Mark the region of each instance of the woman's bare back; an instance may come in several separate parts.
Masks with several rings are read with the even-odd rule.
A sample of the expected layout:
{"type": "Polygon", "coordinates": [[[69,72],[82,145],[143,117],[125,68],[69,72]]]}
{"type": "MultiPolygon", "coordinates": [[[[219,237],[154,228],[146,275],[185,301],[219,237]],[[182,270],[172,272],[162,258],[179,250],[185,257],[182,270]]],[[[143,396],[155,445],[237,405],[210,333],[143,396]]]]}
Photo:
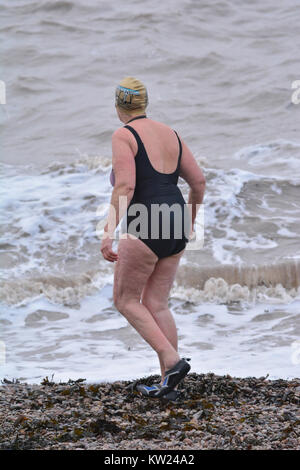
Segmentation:
{"type": "MultiPolygon", "coordinates": [[[[179,146],[177,137],[173,129],[162,123],[148,118],[146,119],[138,119],[128,124],[137,131],[143,143],[149,159],[154,169],[162,173],[173,173],[177,166],[179,154],[179,146]]],[[[189,184],[190,188],[196,190],[205,180],[203,173],[196,161],[192,153],[181,137],[182,153],[179,175],[189,184]]],[[[138,148],[136,140],[131,133],[127,133],[130,140],[130,144],[133,154],[136,155],[138,148]]]]}
{"type": "MultiPolygon", "coordinates": [[[[137,131],[143,143],[150,162],[156,171],[163,173],[172,173],[176,170],[179,154],[179,147],[178,140],[175,133],[171,128],[164,124],[147,118],[148,119],[140,119],[128,124],[137,131]]],[[[135,156],[138,149],[136,140],[131,137],[131,142],[133,146],[133,152],[135,156]]]]}

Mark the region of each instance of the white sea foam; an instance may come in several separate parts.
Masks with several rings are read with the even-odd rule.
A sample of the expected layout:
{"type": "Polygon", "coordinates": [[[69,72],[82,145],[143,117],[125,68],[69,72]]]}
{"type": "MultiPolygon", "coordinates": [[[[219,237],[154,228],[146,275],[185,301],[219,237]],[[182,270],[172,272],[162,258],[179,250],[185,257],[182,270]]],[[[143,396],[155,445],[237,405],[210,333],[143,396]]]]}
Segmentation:
{"type": "MultiPolygon", "coordinates": [[[[40,382],[43,377],[54,375],[55,381],[81,378],[97,382],[121,379],[133,379],[148,374],[160,373],[158,359],[151,349],[139,336],[119,313],[111,305],[111,288],[106,288],[98,293],[85,298],[77,309],[64,306],[58,307],[42,299],[38,299],[23,308],[12,309],[7,312],[6,323],[2,324],[5,335],[6,363],[1,369],[1,377],[16,378],[30,382],[40,382]]],[[[200,304],[193,301],[191,290],[187,293],[187,301],[179,300],[181,290],[177,290],[177,295],[171,299],[171,308],[178,328],[181,354],[192,358],[192,371],[200,373],[212,371],[221,374],[227,373],[238,376],[258,376],[270,374],[270,378],[288,378],[297,376],[299,370],[292,360],[292,344],[296,341],[299,327],[299,301],[292,302],[287,306],[273,305],[267,302],[247,307],[219,305],[201,300],[200,304]]]]}
{"type": "MultiPolygon", "coordinates": [[[[235,153],[234,158],[238,160],[245,161],[254,172],[259,174],[263,174],[269,177],[274,176],[277,178],[286,178],[299,181],[300,151],[300,143],[283,139],[278,139],[273,141],[262,144],[258,144],[245,147],[235,153]]],[[[279,193],[280,195],[280,189],[278,189],[279,193]]]]}

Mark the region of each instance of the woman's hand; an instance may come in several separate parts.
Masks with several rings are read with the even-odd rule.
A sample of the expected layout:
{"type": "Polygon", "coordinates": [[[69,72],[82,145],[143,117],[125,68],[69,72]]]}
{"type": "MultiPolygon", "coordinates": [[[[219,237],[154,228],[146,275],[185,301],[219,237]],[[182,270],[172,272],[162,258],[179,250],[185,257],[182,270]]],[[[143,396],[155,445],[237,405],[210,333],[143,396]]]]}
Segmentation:
{"type": "Polygon", "coordinates": [[[118,254],[113,251],[112,248],[112,241],[113,241],[109,236],[105,236],[102,239],[100,251],[101,251],[103,256],[107,261],[114,262],[118,260],[118,254]]]}

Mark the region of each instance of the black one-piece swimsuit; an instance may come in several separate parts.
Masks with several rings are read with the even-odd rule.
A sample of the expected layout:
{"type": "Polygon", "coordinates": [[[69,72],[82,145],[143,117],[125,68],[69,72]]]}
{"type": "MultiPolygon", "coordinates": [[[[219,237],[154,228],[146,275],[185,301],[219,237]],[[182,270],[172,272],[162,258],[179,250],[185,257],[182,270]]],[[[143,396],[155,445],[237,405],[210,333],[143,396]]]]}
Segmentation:
{"type": "MultiPolygon", "coordinates": [[[[156,171],[153,167],[149,159],[142,141],[135,129],[128,125],[125,126],[134,136],[138,145],[138,150],[135,157],[136,175],[136,185],[133,197],[127,209],[126,218],[126,229],[127,233],[132,234],[143,241],[160,259],[177,253],[184,249],[188,241],[190,222],[190,218],[187,206],[179,187],[177,186],[179,174],[182,149],[181,142],[175,130],[179,145],[179,155],[176,169],[173,173],[167,174],[156,171]],[[142,207],[135,204],[143,205],[142,207]]],[[[141,118],[146,116],[139,116],[130,121],[141,118]]]]}

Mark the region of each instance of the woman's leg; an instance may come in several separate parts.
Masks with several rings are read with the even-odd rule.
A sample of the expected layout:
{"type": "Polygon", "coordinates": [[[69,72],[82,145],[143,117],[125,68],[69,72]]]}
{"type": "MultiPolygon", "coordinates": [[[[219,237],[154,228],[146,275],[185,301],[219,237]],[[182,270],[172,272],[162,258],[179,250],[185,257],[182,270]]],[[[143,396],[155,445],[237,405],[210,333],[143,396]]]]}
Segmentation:
{"type": "MultiPolygon", "coordinates": [[[[177,330],[173,316],[168,307],[168,300],[170,291],[175,278],[177,268],[184,250],[174,255],[158,260],[152,273],[147,281],[142,294],[142,304],[149,310],[160,329],[172,345],[175,350],[178,351],[178,343],[177,330]]],[[[160,359],[161,374],[163,383],[165,371],[167,370],[164,366],[163,362],[160,359]]]]}
{"type": "Polygon", "coordinates": [[[120,239],[118,246],[118,260],[115,264],[114,281],[114,302],[117,308],[152,348],[156,351],[165,370],[172,368],[180,359],[176,350],[159,326],[146,306],[140,302],[143,289],[147,281],[154,269],[158,259],[151,249],[139,239],[127,237],[120,239]]]}

